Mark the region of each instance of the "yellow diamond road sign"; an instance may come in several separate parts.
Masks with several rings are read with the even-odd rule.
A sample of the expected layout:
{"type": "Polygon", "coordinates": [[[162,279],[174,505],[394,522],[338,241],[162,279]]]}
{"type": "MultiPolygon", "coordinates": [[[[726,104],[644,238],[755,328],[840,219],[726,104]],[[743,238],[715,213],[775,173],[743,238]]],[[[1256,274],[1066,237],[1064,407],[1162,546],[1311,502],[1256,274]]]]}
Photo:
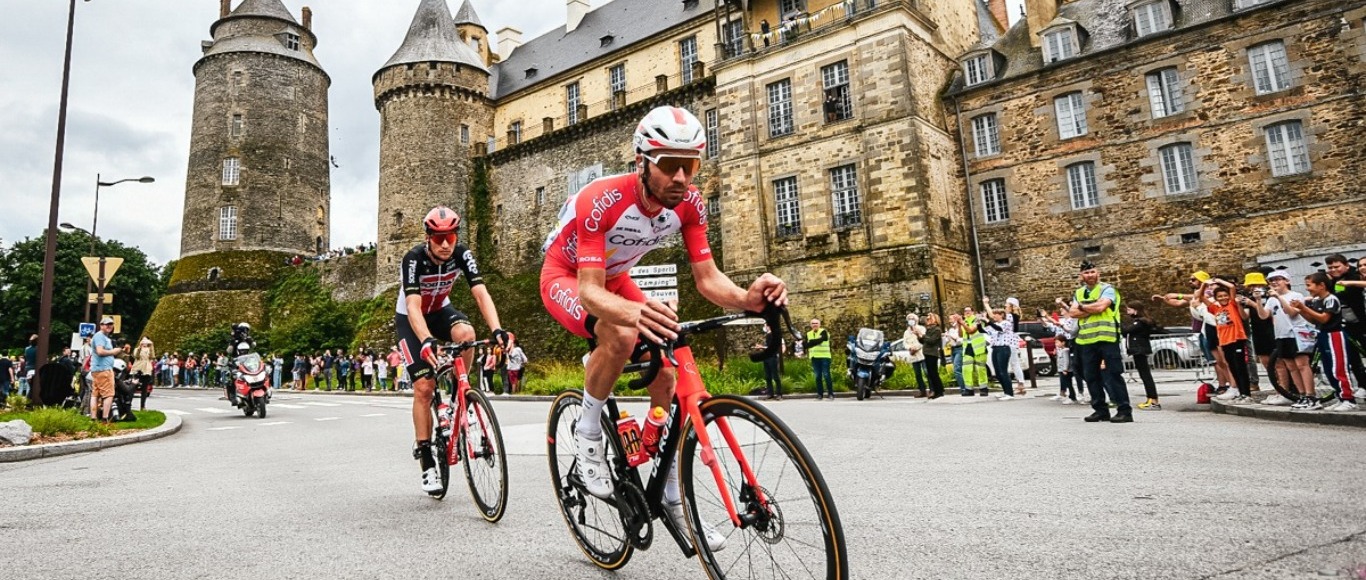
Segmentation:
{"type": "MultiPolygon", "coordinates": [[[[103,274],[104,282],[107,286],[108,283],[124,261],[122,257],[104,257],[104,270],[103,274]]],[[[100,264],[101,258],[97,257],[82,257],[81,261],[96,284],[100,283],[100,264]]]]}

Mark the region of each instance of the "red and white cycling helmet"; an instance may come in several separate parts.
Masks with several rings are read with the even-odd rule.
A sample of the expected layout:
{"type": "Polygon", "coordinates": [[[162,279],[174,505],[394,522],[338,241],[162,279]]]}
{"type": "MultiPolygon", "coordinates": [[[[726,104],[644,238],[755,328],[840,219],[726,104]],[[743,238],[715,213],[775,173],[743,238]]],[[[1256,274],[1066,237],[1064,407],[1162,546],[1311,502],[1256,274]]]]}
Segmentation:
{"type": "Polygon", "coordinates": [[[657,150],[672,150],[695,151],[699,158],[707,147],[706,132],[703,126],[695,116],[685,109],[669,106],[661,106],[650,111],[642,120],[635,131],[633,140],[636,153],[650,153],[657,150]]]}
{"type": "Polygon", "coordinates": [[[428,212],[424,220],[424,227],[428,235],[438,234],[453,233],[457,231],[460,224],[460,216],[451,209],[444,206],[437,206],[428,212]]]}

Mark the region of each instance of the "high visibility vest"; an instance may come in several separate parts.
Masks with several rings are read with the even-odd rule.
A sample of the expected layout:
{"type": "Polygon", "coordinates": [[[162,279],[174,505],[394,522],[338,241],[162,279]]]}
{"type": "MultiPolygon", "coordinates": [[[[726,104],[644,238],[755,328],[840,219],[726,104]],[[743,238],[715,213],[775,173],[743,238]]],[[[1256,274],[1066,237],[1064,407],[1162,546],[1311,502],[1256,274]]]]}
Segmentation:
{"type": "MultiPolygon", "coordinates": [[[[828,338],[825,342],[810,347],[808,351],[809,358],[823,358],[827,359],[831,358],[830,341],[828,338]]],[[[807,331],[806,336],[808,341],[818,339],[822,332],[829,333],[824,328],[819,331],[807,331]]]]}
{"type": "MultiPolygon", "coordinates": [[[[1106,342],[1118,343],[1120,335],[1120,317],[1119,313],[1120,297],[1118,290],[1114,290],[1116,300],[1106,310],[1099,313],[1089,315],[1079,320],[1079,329],[1074,343],[1083,345],[1106,342]]],[[[1081,305],[1086,305],[1098,301],[1106,289],[1111,288],[1109,284],[1101,283],[1091,290],[1084,286],[1077,289],[1075,293],[1076,302],[1081,305]]]]}
{"type": "Polygon", "coordinates": [[[971,346],[974,356],[984,355],[990,352],[987,346],[986,335],[978,324],[978,318],[975,316],[970,316],[965,319],[964,324],[961,328],[961,332],[964,336],[965,342],[967,346],[971,346]],[[977,331],[970,334],[967,333],[967,327],[976,327],[977,331]]]}

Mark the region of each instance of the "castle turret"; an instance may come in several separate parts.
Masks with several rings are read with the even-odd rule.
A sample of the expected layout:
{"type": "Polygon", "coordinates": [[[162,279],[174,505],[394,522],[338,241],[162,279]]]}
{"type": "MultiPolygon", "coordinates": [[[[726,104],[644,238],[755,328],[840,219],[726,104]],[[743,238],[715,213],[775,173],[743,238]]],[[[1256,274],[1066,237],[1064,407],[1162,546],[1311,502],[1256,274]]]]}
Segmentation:
{"type": "Polygon", "coordinates": [[[473,7],[470,0],[464,0],[454,19],[460,39],[474,50],[479,56],[486,67],[492,66],[493,62],[492,58],[495,53],[489,37],[488,29],[483,25],[473,7]]]}
{"type": "MultiPolygon", "coordinates": [[[[194,67],[196,86],[182,228],[181,256],[228,250],[270,250],[311,255],[328,247],[330,191],[328,96],[330,78],[312,54],[318,39],[308,27],[298,23],[279,0],[245,0],[209,28],[213,40],[202,43],[203,55],[194,67]]],[[[305,21],[311,21],[311,11],[304,7],[305,21]]]]}
{"type": "Polygon", "coordinates": [[[464,214],[476,147],[482,151],[492,133],[493,107],[489,95],[489,71],[482,56],[462,40],[445,0],[421,0],[402,46],[373,77],[376,106],[381,118],[378,248],[379,283],[386,286],[398,282],[395,272],[403,253],[423,239],[422,218],[431,207],[444,204],[464,214]]]}

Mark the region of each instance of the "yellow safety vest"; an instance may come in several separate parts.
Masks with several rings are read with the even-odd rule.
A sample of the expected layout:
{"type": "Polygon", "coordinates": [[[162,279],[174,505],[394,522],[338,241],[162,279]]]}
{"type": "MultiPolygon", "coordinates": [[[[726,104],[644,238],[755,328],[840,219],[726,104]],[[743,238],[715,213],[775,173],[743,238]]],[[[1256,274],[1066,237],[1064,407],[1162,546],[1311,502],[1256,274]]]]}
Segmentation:
{"type": "Polygon", "coordinates": [[[974,357],[975,356],[986,354],[990,351],[987,347],[986,335],[979,325],[977,316],[969,316],[964,321],[964,325],[960,328],[960,332],[965,340],[966,344],[972,347],[974,357]],[[977,331],[970,334],[966,331],[968,327],[976,327],[977,331]]]}
{"type": "MultiPolygon", "coordinates": [[[[1118,290],[1114,290],[1116,300],[1106,310],[1099,313],[1089,315],[1079,320],[1078,334],[1075,340],[1076,344],[1083,345],[1106,342],[1118,343],[1120,335],[1120,317],[1119,313],[1120,297],[1118,290]]],[[[1113,288],[1108,284],[1101,283],[1091,290],[1084,286],[1077,289],[1075,293],[1076,302],[1081,305],[1087,305],[1098,301],[1107,288],[1113,288]]]]}
{"type": "MultiPolygon", "coordinates": [[[[828,338],[825,342],[813,346],[809,348],[808,353],[809,358],[823,358],[827,359],[831,358],[830,341],[828,338]]],[[[822,329],[819,331],[807,331],[806,336],[808,341],[819,338],[821,332],[826,332],[828,337],[828,330],[822,329]]]]}

